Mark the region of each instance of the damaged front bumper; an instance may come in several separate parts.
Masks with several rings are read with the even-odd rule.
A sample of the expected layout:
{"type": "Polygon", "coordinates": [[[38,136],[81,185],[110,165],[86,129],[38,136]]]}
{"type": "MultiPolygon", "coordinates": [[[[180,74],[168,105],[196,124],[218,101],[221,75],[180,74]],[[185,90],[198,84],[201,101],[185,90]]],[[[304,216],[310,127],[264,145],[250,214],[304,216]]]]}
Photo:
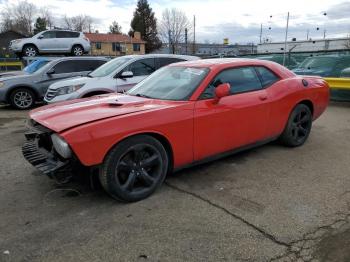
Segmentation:
{"type": "Polygon", "coordinates": [[[64,159],[57,154],[54,149],[51,138],[53,131],[37,123],[32,120],[29,120],[27,126],[28,130],[25,134],[26,140],[22,148],[22,152],[25,159],[40,171],[44,174],[61,182],[65,182],[69,180],[72,176],[74,166],[76,161],[72,158],[73,159],[64,159]]]}

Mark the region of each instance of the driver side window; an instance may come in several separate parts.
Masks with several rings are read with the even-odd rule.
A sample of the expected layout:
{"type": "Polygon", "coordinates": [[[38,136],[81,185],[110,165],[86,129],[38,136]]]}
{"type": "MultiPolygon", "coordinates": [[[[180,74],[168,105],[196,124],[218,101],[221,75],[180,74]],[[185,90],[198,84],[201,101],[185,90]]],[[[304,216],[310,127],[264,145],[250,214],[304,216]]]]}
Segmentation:
{"type": "Polygon", "coordinates": [[[234,94],[246,92],[258,90],[262,89],[261,83],[257,75],[255,70],[251,67],[243,67],[239,68],[226,69],[220,72],[211,82],[203,93],[201,94],[200,99],[207,99],[214,98],[215,94],[215,88],[219,85],[225,83],[229,83],[231,87],[231,94],[234,94]]]}
{"type": "Polygon", "coordinates": [[[129,71],[133,72],[133,75],[136,76],[142,76],[149,75],[155,71],[155,67],[154,58],[149,58],[147,59],[142,59],[133,63],[129,66],[129,71]]]}
{"type": "Polygon", "coordinates": [[[52,31],[48,31],[42,34],[43,38],[44,39],[48,39],[57,37],[56,36],[56,32],[52,31]]]}

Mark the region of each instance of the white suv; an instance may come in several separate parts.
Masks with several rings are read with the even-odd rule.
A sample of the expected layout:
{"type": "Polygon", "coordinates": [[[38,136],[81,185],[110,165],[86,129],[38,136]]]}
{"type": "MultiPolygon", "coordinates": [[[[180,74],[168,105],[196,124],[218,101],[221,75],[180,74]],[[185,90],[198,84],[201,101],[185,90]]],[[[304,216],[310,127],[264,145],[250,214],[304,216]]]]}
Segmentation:
{"type": "Polygon", "coordinates": [[[76,78],[60,81],[49,86],[44,99],[46,103],[51,103],[81,98],[89,97],[95,95],[117,92],[122,92],[128,90],[158,69],[169,64],[184,61],[198,60],[199,58],[194,56],[157,54],[150,54],[146,55],[131,55],[119,57],[112,60],[101,66],[89,74],[85,77],[76,78]]]}
{"type": "Polygon", "coordinates": [[[80,56],[84,54],[89,52],[91,47],[89,39],[81,32],[72,31],[66,30],[48,30],[39,33],[34,36],[30,38],[17,39],[10,42],[9,49],[13,51],[16,55],[20,57],[25,56],[31,57],[39,54],[59,54],[71,54],[75,56],[80,56]]]}

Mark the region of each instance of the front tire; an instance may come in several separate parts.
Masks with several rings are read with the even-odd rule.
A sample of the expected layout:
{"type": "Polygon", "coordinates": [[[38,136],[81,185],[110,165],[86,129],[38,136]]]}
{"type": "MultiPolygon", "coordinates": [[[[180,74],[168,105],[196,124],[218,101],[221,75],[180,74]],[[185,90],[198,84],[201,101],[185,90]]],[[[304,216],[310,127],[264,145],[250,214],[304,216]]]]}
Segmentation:
{"type": "Polygon", "coordinates": [[[286,126],[280,138],[281,143],[287,146],[291,147],[295,147],[303,145],[307,139],[311,131],[312,123],[312,113],[309,107],[303,104],[298,104],[293,110],[289,118],[286,126]]]}
{"type": "Polygon", "coordinates": [[[78,45],[76,45],[72,47],[72,55],[75,56],[82,56],[84,54],[84,50],[82,46],[78,45]]]}
{"type": "Polygon", "coordinates": [[[29,109],[34,106],[35,100],[35,94],[30,90],[26,88],[20,88],[13,91],[10,96],[10,103],[14,108],[22,110],[29,109]]]}
{"type": "Polygon", "coordinates": [[[99,177],[102,185],[106,192],[116,199],[127,202],[135,202],[146,198],[152,194],[163,182],[168,171],[169,161],[167,153],[162,144],[156,139],[147,135],[140,135],[126,139],[118,144],[108,153],[100,170],[99,177]]]}
{"type": "Polygon", "coordinates": [[[33,57],[37,56],[38,52],[37,48],[33,45],[28,45],[24,46],[22,53],[24,55],[22,56],[33,57]]]}

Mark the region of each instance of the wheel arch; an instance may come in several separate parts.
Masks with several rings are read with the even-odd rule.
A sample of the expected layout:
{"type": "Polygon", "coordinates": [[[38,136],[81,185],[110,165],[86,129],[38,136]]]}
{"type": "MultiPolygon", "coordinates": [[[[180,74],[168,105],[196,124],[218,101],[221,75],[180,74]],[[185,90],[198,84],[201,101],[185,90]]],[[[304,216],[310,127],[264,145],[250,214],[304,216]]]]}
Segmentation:
{"type": "Polygon", "coordinates": [[[299,104],[303,104],[306,105],[310,110],[313,117],[314,114],[314,106],[312,101],[308,99],[304,99],[306,100],[303,100],[296,104],[295,106],[299,104]]]}
{"type": "Polygon", "coordinates": [[[73,44],[72,44],[71,48],[71,52],[73,52],[73,48],[76,46],[80,46],[82,49],[84,53],[85,51],[84,46],[80,43],[75,43],[73,44]]]}
{"type": "Polygon", "coordinates": [[[10,97],[12,93],[16,90],[21,88],[28,89],[34,93],[36,101],[40,96],[40,95],[38,91],[33,87],[26,85],[18,85],[16,86],[15,86],[8,90],[6,94],[6,99],[8,103],[10,101],[10,97]]]}
{"type": "Polygon", "coordinates": [[[157,140],[162,144],[166,151],[169,159],[169,163],[168,174],[173,170],[174,160],[174,155],[173,148],[168,138],[164,135],[158,132],[152,131],[147,132],[146,130],[146,132],[134,133],[124,137],[111,146],[104,156],[103,161],[111,150],[117,145],[123,141],[130,138],[138,136],[145,135],[155,138],[157,140]]]}
{"type": "Polygon", "coordinates": [[[37,44],[31,43],[27,43],[23,44],[22,48],[22,52],[23,52],[25,47],[28,46],[34,46],[36,49],[38,53],[39,51],[39,50],[37,46],[35,45],[37,44]]]}

